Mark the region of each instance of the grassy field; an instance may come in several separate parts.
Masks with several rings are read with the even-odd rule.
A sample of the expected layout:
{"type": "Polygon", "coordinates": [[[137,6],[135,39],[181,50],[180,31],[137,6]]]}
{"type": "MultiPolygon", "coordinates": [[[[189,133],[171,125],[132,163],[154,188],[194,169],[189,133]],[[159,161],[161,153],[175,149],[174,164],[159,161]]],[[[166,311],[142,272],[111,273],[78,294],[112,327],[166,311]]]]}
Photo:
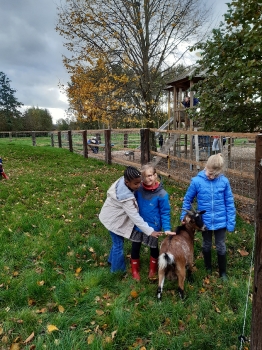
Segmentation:
{"type": "MultiPolygon", "coordinates": [[[[229,281],[222,283],[218,276],[215,253],[213,249],[214,271],[210,277],[206,278],[201,251],[201,235],[197,232],[195,242],[195,260],[194,283],[185,283],[186,298],[182,301],[178,298],[176,282],[165,281],[162,303],[156,300],[157,281],[148,281],[149,251],[143,246],[141,257],[142,264],[141,283],[136,283],[130,276],[130,271],[126,274],[110,274],[107,259],[111,244],[108,233],[98,220],[98,214],[106,196],[106,191],[112,182],[122,175],[124,167],[119,165],[106,166],[102,161],[87,159],[63,149],[53,148],[49,146],[35,147],[17,142],[9,142],[0,140],[0,154],[3,159],[4,168],[10,179],[1,181],[0,204],[1,208],[0,259],[0,349],[47,349],[72,350],[95,349],[141,350],[220,349],[238,349],[240,345],[238,338],[242,333],[245,321],[244,336],[250,336],[251,292],[247,298],[254,232],[254,227],[238,218],[235,232],[227,236],[229,281]]],[[[169,193],[172,206],[172,221],[174,226],[178,225],[184,189],[170,180],[164,178],[164,185],[169,193]]],[[[131,244],[126,240],[125,250],[128,260],[131,244]]]]}

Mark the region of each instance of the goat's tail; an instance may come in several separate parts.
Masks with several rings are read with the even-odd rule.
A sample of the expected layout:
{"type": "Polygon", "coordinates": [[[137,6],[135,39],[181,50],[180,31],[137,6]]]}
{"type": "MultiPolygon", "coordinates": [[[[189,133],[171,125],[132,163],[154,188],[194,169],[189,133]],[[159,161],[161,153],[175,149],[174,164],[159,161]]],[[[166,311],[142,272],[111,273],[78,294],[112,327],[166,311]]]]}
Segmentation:
{"type": "Polygon", "coordinates": [[[174,256],[170,253],[166,252],[168,253],[163,253],[159,256],[158,261],[159,270],[163,270],[164,269],[169,265],[171,265],[175,263],[174,258],[174,256]]]}

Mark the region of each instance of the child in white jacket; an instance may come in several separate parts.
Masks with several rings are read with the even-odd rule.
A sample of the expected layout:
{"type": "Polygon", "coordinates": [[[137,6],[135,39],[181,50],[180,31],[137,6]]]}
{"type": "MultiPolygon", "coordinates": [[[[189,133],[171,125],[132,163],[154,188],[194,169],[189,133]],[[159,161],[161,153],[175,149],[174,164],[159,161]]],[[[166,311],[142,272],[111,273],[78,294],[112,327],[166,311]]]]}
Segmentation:
{"type": "Polygon", "coordinates": [[[126,267],[124,255],[124,238],[130,238],[133,229],[135,224],[140,230],[149,236],[158,237],[162,234],[153,230],[141,217],[138,212],[138,206],[133,192],[138,189],[141,183],[141,174],[139,170],[129,165],[124,172],[124,176],[113,183],[107,192],[107,198],[103,206],[99,215],[99,218],[102,224],[108,229],[112,239],[112,246],[108,260],[108,261],[111,266],[111,272],[122,271],[126,271],[126,267]]]}

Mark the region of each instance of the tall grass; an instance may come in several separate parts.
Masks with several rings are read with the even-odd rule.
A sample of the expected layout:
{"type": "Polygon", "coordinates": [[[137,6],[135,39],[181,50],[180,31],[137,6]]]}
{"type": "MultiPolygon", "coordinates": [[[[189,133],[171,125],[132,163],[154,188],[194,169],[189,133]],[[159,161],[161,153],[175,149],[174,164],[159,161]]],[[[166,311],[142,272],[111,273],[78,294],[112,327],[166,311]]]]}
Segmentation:
{"type": "MultiPolygon", "coordinates": [[[[0,206],[1,210],[0,253],[0,319],[1,349],[52,349],[74,350],[81,349],[138,349],[142,350],[193,349],[237,349],[240,344],[238,338],[242,333],[246,303],[254,228],[238,217],[236,231],[227,237],[229,281],[222,283],[218,276],[215,251],[213,251],[214,271],[210,278],[206,278],[201,251],[201,233],[196,233],[194,283],[185,285],[186,298],[181,302],[176,291],[176,282],[165,281],[162,303],[156,300],[157,281],[148,281],[149,250],[143,246],[141,254],[142,278],[139,284],[130,277],[130,271],[125,275],[120,273],[110,274],[107,259],[111,244],[108,233],[98,220],[98,214],[106,197],[106,191],[112,182],[122,175],[124,167],[117,165],[107,166],[102,161],[87,159],[63,149],[47,147],[34,147],[16,142],[0,143],[0,154],[3,159],[4,167],[11,180],[1,180],[0,206]]],[[[178,225],[184,189],[166,178],[163,183],[170,195],[173,226],[178,225]]],[[[250,335],[251,304],[248,300],[245,335],[250,335]]],[[[125,253],[129,256],[131,244],[125,241],[125,253]]]]}

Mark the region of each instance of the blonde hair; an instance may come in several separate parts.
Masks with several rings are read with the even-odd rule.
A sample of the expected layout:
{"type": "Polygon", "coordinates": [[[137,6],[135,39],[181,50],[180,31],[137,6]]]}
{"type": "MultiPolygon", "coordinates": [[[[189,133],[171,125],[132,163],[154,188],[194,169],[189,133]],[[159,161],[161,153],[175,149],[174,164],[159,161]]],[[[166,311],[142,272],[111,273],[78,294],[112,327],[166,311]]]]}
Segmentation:
{"type": "Polygon", "coordinates": [[[152,169],[154,174],[156,174],[156,169],[154,165],[153,167],[153,165],[149,163],[144,165],[141,167],[141,174],[143,179],[144,176],[146,171],[150,169],[152,169]]]}
{"type": "Polygon", "coordinates": [[[212,174],[215,176],[217,176],[221,174],[223,172],[224,168],[224,159],[221,153],[219,153],[214,155],[213,155],[208,158],[205,168],[206,169],[212,174]]]}

